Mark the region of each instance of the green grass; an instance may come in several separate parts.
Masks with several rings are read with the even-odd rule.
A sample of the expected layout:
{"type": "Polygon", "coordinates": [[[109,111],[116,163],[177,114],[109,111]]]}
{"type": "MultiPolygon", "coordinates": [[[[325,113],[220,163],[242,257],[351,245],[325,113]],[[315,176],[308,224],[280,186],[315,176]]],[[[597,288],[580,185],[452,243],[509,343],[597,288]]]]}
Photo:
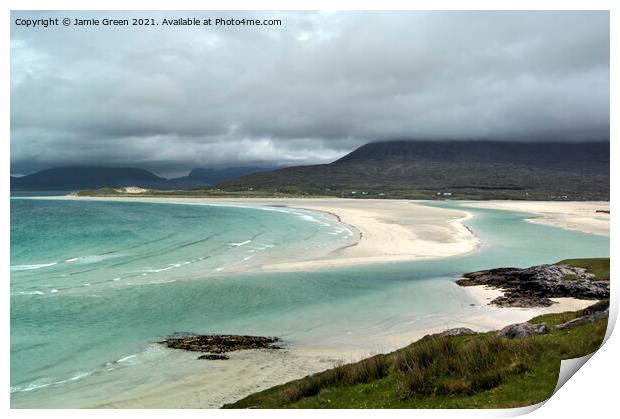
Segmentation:
{"type": "Polygon", "coordinates": [[[590,273],[594,274],[594,280],[604,280],[608,281],[610,278],[610,258],[585,258],[581,259],[569,259],[563,260],[557,263],[576,267],[581,267],[587,269],[590,273]]]}
{"type": "Polygon", "coordinates": [[[553,326],[579,316],[581,311],[541,316],[533,319],[533,323],[546,322],[551,333],[518,340],[509,340],[497,337],[495,332],[480,334],[445,337],[427,336],[412,344],[389,354],[379,355],[354,363],[341,366],[253,394],[223,408],[246,408],[250,407],[271,408],[502,408],[526,406],[543,401],[550,397],[557,383],[561,360],[583,356],[597,350],[602,342],[607,326],[606,319],[568,330],[556,331],[553,326]]]}
{"type": "Polygon", "coordinates": [[[121,192],[112,188],[101,188],[99,189],[72,191],[71,196],[84,197],[122,197],[141,198],[146,197],[169,198],[176,198],[180,197],[189,198],[324,198],[329,196],[325,194],[312,194],[307,192],[297,191],[278,191],[248,190],[226,191],[218,189],[169,190],[159,190],[151,189],[142,193],[131,193],[121,192]]]}
{"type": "Polygon", "coordinates": [[[145,196],[168,197],[210,197],[219,198],[223,197],[240,198],[287,198],[314,197],[318,198],[333,197],[352,199],[404,199],[427,200],[478,200],[501,199],[524,200],[565,200],[560,196],[543,194],[539,195],[532,191],[526,196],[522,190],[509,190],[467,189],[385,187],[387,188],[363,187],[358,184],[347,186],[330,187],[311,185],[298,185],[285,183],[274,186],[265,186],[224,185],[220,187],[180,190],[160,190],[152,189],[147,192],[139,194],[134,194],[119,192],[111,188],[105,188],[74,191],[74,196],[105,197],[135,197],[145,196]],[[443,195],[448,189],[450,195],[443,195]]]}

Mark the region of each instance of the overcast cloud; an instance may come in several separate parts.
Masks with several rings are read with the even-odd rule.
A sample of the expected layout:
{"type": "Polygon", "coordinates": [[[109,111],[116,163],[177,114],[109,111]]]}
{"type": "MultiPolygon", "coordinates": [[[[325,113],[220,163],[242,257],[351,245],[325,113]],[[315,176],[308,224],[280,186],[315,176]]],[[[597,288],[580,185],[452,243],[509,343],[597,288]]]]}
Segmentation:
{"type": "MultiPolygon", "coordinates": [[[[291,165],[332,161],[368,141],[398,138],[438,139],[609,140],[609,17],[607,12],[404,12],[382,13],[353,12],[331,13],[234,12],[226,16],[282,19],[282,27],[260,27],[26,28],[13,24],[11,38],[11,171],[20,174],[62,164],[105,164],[143,167],[164,175],[183,175],[192,167],[262,164],[291,165]]],[[[11,18],[68,17],[217,17],[222,13],[182,13],[144,12],[30,13],[13,13],[11,18]]]]}

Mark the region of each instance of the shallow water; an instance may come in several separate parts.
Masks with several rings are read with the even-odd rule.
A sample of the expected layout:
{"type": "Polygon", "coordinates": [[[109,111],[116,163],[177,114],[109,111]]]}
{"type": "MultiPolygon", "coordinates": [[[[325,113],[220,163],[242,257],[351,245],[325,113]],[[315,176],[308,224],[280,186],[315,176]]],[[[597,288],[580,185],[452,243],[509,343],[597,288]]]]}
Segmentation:
{"type": "MultiPolygon", "coordinates": [[[[273,210],[217,206],[160,204],[155,203],[11,199],[11,395],[13,407],[96,405],[106,399],[175,377],[175,372],[161,367],[173,353],[153,343],[160,337],[179,331],[203,333],[242,333],[281,336],[288,347],[362,347],[381,352],[384,336],[443,322],[470,309],[471,296],[452,282],[462,272],[499,266],[526,266],[573,257],[609,256],[609,238],[555,228],[523,221],[530,215],[514,212],[467,208],[475,217],[466,223],[481,238],[482,246],[478,251],[463,257],[308,272],[251,273],[252,267],[272,258],[285,260],[301,253],[307,257],[352,243],[354,233],[340,225],[330,215],[277,208],[273,210]]],[[[459,208],[457,203],[441,203],[436,205],[459,208]]]]}

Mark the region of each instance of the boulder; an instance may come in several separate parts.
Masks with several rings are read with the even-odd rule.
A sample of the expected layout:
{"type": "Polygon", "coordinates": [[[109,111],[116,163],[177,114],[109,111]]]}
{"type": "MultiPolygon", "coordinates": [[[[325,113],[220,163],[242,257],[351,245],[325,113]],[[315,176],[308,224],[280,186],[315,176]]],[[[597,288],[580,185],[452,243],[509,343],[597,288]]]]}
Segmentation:
{"type": "Polygon", "coordinates": [[[601,312],[609,309],[609,300],[602,300],[593,305],[588,307],[584,309],[582,314],[585,315],[593,314],[597,312],[601,312]]]}
{"type": "Polygon", "coordinates": [[[447,336],[466,335],[470,335],[478,333],[469,328],[461,327],[456,327],[458,328],[454,328],[446,330],[440,333],[439,332],[439,336],[447,336]]]}
{"type": "Polygon", "coordinates": [[[547,334],[549,330],[548,329],[545,323],[535,324],[524,322],[510,325],[505,327],[498,332],[497,335],[508,339],[519,339],[526,338],[533,335],[540,334],[547,334]]]}
{"type": "Polygon", "coordinates": [[[591,314],[585,315],[569,321],[555,326],[555,330],[564,330],[594,322],[603,318],[607,318],[609,314],[608,309],[603,311],[598,311],[591,314]]]}

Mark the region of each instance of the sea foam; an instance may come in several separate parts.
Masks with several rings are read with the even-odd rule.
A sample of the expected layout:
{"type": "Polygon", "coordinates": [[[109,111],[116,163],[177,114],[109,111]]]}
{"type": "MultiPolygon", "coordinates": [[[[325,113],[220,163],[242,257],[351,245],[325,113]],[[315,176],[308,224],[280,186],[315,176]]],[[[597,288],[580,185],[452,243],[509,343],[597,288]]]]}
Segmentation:
{"type": "Polygon", "coordinates": [[[228,243],[229,246],[238,247],[243,246],[252,242],[251,240],[247,240],[239,243],[228,243]]]}
{"type": "Polygon", "coordinates": [[[52,266],[57,265],[57,262],[54,262],[50,263],[41,264],[21,265],[13,265],[9,268],[11,272],[17,271],[34,270],[52,266]]]}

